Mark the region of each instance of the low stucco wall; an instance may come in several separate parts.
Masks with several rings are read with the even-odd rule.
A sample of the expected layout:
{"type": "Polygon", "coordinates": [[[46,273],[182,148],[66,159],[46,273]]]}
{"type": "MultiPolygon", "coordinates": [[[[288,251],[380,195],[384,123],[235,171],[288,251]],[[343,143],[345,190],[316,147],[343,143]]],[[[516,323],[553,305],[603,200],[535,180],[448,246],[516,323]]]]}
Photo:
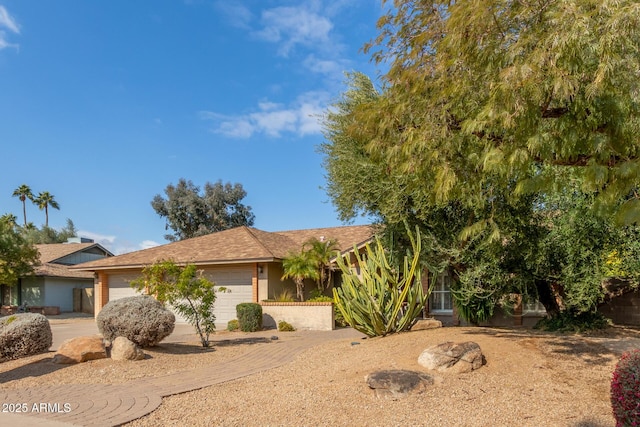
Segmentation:
{"type": "Polygon", "coordinates": [[[308,330],[332,330],[335,328],[333,303],[329,302],[262,302],[263,318],[263,327],[268,328],[277,328],[277,323],[281,321],[286,321],[297,329],[308,330]]]}

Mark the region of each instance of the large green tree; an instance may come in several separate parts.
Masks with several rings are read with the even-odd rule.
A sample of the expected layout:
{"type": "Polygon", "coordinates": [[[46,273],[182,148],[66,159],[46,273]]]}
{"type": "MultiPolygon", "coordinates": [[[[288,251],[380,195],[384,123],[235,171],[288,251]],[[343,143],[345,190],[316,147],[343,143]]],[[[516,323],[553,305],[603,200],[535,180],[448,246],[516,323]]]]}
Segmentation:
{"type": "Polygon", "coordinates": [[[220,180],[214,183],[207,182],[204,187],[204,192],[190,181],[181,178],[176,185],[169,184],[165,189],[166,199],[158,194],[152,200],[151,205],[158,215],[166,219],[166,227],[172,229],[175,233],[164,235],[168,241],[176,241],[199,236],[243,225],[252,226],[255,218],[250,207],[241,202],[247,195],[241,184],[222,183],[220,180]]]}
{"type": "Polygon", "coordinates": [[[418,184],[419,204],[441,204],[454,199],[475,206],[490,202],[497,187],[516,195],[567,186],[566,168],[580,181],[582,191],[595,195],[594,207],[617,215],[620,221],[628,224],[640,219],[639,199],[636,191],[640,178],[638,101],[639,93],[637,71],[640,67],[640,35],[637,30],[640,20],[640,3],[633,1],[572,0],[533,2],[494,0],[479,2],[421,1],[398,0],[379,21],[380,35],[365,48],[378,61],[388,61],[389,70],[384,77],[385,96],[357,117],[365,127],[371,145],[378,146],[392,173],[404,172],[419,178],[407,184],[409,193],[418,184]],[[423,191],[425,180],[433,185],[433,191],[423,191]]]}
{"type": "Polygon", "coordinates": [[[20,229],[15,223],[15,217],[11,215],[5,215],[0,218],[0,284],[11,285],[15,284],[19,278],[28,276],[32,274],[34,269],[39,263],[39,254],[36,248],[29,242],[24,237],[20,229]]]}
{"type": "MultiPolygon", "coordinates": [[[[379,23],[380,36],[365,48],[378,61],[389,61],[389,69],[378,89],[363,74],[351,74],[348,89],[324,118],[326,143],[321,146],[328,175],[328,192],[344,220],[361,213],[377,217],[392,232],[403,219],[420,225],[432,270],[453,269],[460,299],[470,295],[495,300],[512,291],[537,294],[550,312],[558,312],[556,285],[576,284],[578,275],[594,284],[603,264],[596,262],[617,249],[609,244],[623,235],[635,236],[635,229],[618,224],[634,224],[640,217],[636,189],[640,180],[637,81],[639,37],[635,29],[639,19],[638,4],[629,1],[471,2],[425,1],[396,1],[379,23]],[[570,240],[551,237],[578,231],[580,222],[568,219],[588,214],[597,230],[609,230],[598,239],[573,245],[570,240]],[[580,262],[577,255],[596,240],[600,247],[588,262],[580,262]]],[[[581,287],[574,294],[588,294],[596,288],[581,287]]],[[[626,258],[633,248],[616,252],[626,258]]]]}

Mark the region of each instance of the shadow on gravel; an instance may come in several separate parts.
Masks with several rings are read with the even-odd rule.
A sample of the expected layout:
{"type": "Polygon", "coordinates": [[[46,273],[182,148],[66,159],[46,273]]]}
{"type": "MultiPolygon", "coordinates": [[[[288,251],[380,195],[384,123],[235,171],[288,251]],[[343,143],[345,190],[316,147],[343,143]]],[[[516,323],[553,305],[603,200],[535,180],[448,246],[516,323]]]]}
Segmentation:
{"type": "Polygon", "coordinates": [[[3,384],[12,381],[30,377],[37,377],[49,374],[58,370],[68,367],[73,365],[51,363],[53,358],[54,357],[47,357],[40,359],[4,372],[0,372],[0,384],[3,384]]]}
{"type": "Polygon", "coordinates": [[[152,353],[177,354],[200,354],[209,351],[214,351],[218,347],[227,347],[260,344],[269,343],[273,341],[271,339],[264,337],[249,337],[245,338],[239,338],[210,341],[210,347],[206,348],[195,342],[191,343],[161,343],[154,347],[146,348],[144,349],[147,354],[152,353]]]}
{"type": "Polygon", "coordinates": [[[216,347],[225,347],[241,345],[251,345],[256,344],[269,343],[273,341],[269,338],[265,337],[249,337],[245,338],[228,339],[220,340],[216,341],[212,344],[216,347]]]}
{"type": "MultiPolygon", "coordinates": [[[[605,345],[606,341],[602,338],[605,332],[598,334],[599,336],[553,333],[529,329],[489,328],[479,327],[465,331],[465,334],[474,335],[493,336],[491,337],[513,340],[528,348],[535,348],[551,357],[558,356],[563,356],[577,358],[588,364],[597,365],[607,365],[618,358],[620,352],[610,345],[605,345]]],[[[609,333],[608,340],[614,342],[625,341],[623,337],[619,336],[618,332],[612,329],[609,333]]]]}

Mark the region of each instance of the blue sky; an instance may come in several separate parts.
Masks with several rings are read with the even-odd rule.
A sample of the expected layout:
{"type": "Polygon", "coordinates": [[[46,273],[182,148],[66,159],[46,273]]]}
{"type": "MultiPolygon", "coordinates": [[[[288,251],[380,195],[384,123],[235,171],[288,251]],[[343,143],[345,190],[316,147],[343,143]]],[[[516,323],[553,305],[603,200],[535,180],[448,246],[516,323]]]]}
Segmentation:
{"type": "MultiPolygon", "coordinates": [[[[181,177],[203,187],[206,181],[241,182],[248,194],[244,202],[252,207],[258,228],[269,231],[342,225],[324,190],[325,177],[317,147],[323,140],[317,117],[344,89],[344,71],[359,70],[375,78],[379,72],[360,48],[376,34],[375,23],[382,12],[379,0],[276,1],[266,0],[153,0],[70,0],[46,1],[0,0],[0,146],[3,152],[0,173],[0,214],[13,213],[22,221],[22,203],[10,194],[23,183],[35,192],[50,191],[62,208],[50,212],[50,226],[60,229],[70,217],[83,236],[91,237],[118,254],[164,243],[165,223],[151,208],[150,200],[181,177]]],[[[43,212],[28,203],[27,220],[39,226],[45,221],[43,212]]],[[[362,217],[354,223],[367,223],[362,217]]]]}

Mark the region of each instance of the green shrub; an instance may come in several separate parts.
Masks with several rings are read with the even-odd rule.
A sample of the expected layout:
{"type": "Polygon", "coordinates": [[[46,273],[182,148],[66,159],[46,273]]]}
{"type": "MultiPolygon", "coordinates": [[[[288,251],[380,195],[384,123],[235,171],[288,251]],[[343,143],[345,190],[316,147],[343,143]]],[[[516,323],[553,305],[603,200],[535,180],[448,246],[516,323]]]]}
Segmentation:
{"type": "Polygon", "coordinates": [[[296,330],[292,325],[285,321],[279,321],[278,324],[278,330],[281,331],[294,331],[296,330]]]}
{"type": "Polygon", "coordinates": [[[577,314],[569,310],[563,311],[556,315],[548,318],[541,319],[533,328],[547,331],[566,332],[584,332],[593,330],[604,329],[610,325],[610,321],[598,312],[585,312],[577,314]]]}
{"type": "Polygon", "coordinates": [[[241,303],[236,306],[236,311],[240,330],[244,332],[254,332],[262,329],[262,307],[256,303],[241,303]]]}
{"type": "Polygon", "coordinates": [[[274,299],[277,302],[293,302],[295,301],[294,296],[291,290],[287,289],[283,289],[280,294],[276,295],[274,299]]]}
{"type": "Polygon", "coordinates": [[[235,331],[239,329],[239,323],[237,319],[233,319],[229,321],[227,325],[227,330],[230,331],[235,331]]]}
{"type": "Polygon", "coordinates": [[[616,420],[616,425],[620,427],[625,426],[640,426],[640,350],[636,349],[629,352],[624,353],[618,363],[614,371],[611,383],[611,399],[613,414],[616,420]]]}

